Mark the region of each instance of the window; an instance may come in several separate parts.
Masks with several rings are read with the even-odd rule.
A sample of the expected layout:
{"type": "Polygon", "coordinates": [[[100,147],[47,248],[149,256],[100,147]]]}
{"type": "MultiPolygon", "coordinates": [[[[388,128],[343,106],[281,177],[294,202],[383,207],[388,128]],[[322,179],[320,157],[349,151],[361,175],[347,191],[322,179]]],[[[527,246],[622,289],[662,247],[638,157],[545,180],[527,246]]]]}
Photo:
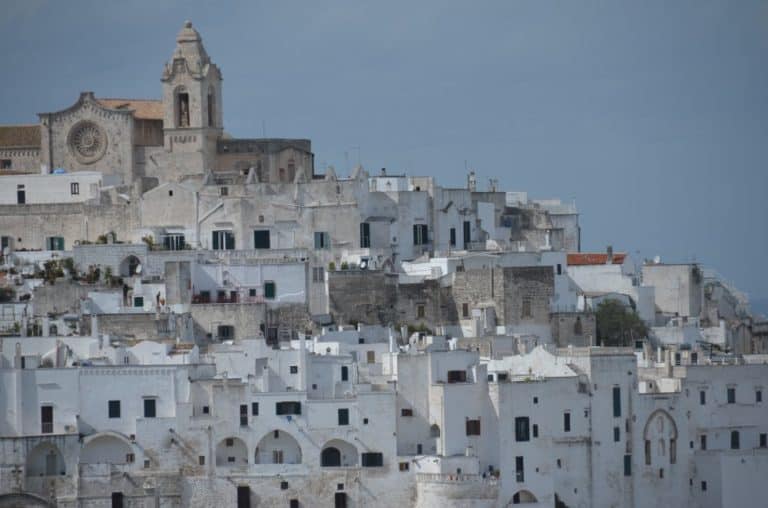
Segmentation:
{"type": "Polygon", "coordinates": [[[571,430],[571,416],[570,412],[565,412],[563,415],[563,422],[564,432],[570,432],[571,430]]]}
{"type": "Polygon", "coordinates": [[[228,196],[228,187],[222,186],[224,187],[220,187],[219,192],[220,190],[220,196],[224,197],[227,196],[228,196]]]}
{"type": "Polygon", "coordinates": [[[619,442],[620,440],[620,427],[615,427],[613,428],[614,442],[619,442]]]}
{"type": "Polygon", "coordinates": [[[167,234],[163,239],[163,244],[165,249],[174,251],[183,250],[186,244],[185,241],[185,236],[182,234],[167,234]]]}
{"type": "Polygon", "coordinates": [[[212,232],[212,250],[235,250],[235,239],[233,231],[223,230],[217,230],[212,232]]]}
{"type": "Polygon", "coordinates": [[[247,404],[241,404],[239,407],[239,414],[240,426],[247,426],[248,424],[248,408],[247,404]]]}
{"type": "Polygon", "coordinates": [[[202,413],[206,415],[210,414],[210,407],[207,405],[206,405],[202,407],[202,413]]]}
{"type": "Polygon", "coordinates": [[[368,452],[361,454],[361,463],[363,467],[383,467],[383,454],[379,452],[368,452]]]}
{"type": "Polygon", "coordinates": [[[413,410],[410,408],[402,408],[401,411],[401,416],[404,417],[412,417],[413,415],[413,410]]]}
{"type": "Polygon", "coordinates": [[[646,439],[644,444],[645,464],[647,465],[651,465],[651,441],[646,439]]]}
{"type": "Polygon", "coordinates": [[[341,369],[341,381],[348,381],[348,374],[349,370],[347,366],[342,366],[341,369]]]}
{"type": "Polygon", "coordinates": [[[705,481],[701,481],[701,490],[703,491],[707,491],[707,482],[705,481]]]}
{"type": "Polygon", "coordinates": [[[408,471],[409,471],[409,463],[407,462],[400,462],[399,465],[399,471],[403,472],[408,471]]]}
{"type": "Polygon", "coordinates": [[[312,280],[316,283],[324,283],[324,268],[322,267],[313,267],[312,280]]]}
{"type": "Polygon", "coordinates": [[[678,352],[676,352],[674,358],[674,365],[676,366],[680,366],[681,364],[681,354],[678,352]]]}
{"type": "Polygon", "coordinates": [[[347,408],[339,408],[337,412],[338,420],[338,425],[342,426],[349,425],[349,409],[347,408]]]}
{"type": "Polygon", "coordinates": [[[215,105],[215,100],[213,92],[209,90],[207,97],[207,118],[209,127],[214,127],[214,114],[215,110],[214,103],[215,105]]]}
{"type": "Polygon", "coordinates": [[[450,370],[447,374],[447,383],[461,383],[466,382],[466,370],[450,370]]]}
{"type": "Polygon", "coordinates": [[[234,445],[234,439],[232,438],[229,438],[225,439],[225,446],[228,447],[233,447],[234,445]]]}
{"type": "Polygon", "coordinates": [[[270,230],[254,230],[254,249],[270,249],[270,230]]]}
{"type": "Polygon", "coordinates": [[[698,364],[698,353],[696,352],[692,352],[690,356],[691,362],[691,364],[698,364]]]}
{"type": "Polygon", "coordinates": [[[300,508],[299,500],[294,498],[295,499],[290,499],[289,504],[289,508],[300,508]]]}
{"type": "Polygon", "coordinates": [[[79,195],[79,183],[75,182],[72,182],[70,185],[70,189],[71,195],[79,195]]]}
{"type": "Polygon", "coordinates": [[[613,415],[616,419],[616,417],[621,417],[621,391],[619,386],[614,386],[612,391],[613,399],[613,415]]]}
{"type": "Polygon", "coordinates": [[[205,457],[204,455],[200,455],[198,458],[198,462],[201,466],[205,465],[205,457]]]}
{"type": "Polygon", "coordinates": [[[537,424],[533,424],[532,427],[532,432],[533,438],[538,438],[539,434],[539,429],[537,424]]]}
{"type": "Polygon", "coordinates": [[[707,436],[704,434],[700,436],[700,449],[703,450],[707,450],[707,436]]]}
{"type": "Polygon", "coordinates": [[[53,251],[64,251],[64,237],[48,237],[46,240],[46,249],[53,251]]]}
{"type": "Polygon", "coordinates": [[[559,262],[556,266],[556,271],[557,275],[562,275],[562,264],[559,264],[559,262]]]}
{"type": "Polygon", "coordinates": [[[676,462],[676,439],[670,439],[669,449],[670,463],[671,464],[675,464],[676,462]]]}
{"type": "Polygon", "coordinates": [[[372,364],[375,363],[375,351],[367,351],[366,354],[366,360],[368,364],[372,364]]]}
{"type": "Polygon", "coordinates": [[[522,307],[521,318],[528,318],[532,317],[532,302],[530,297],[524,297],[522,300],[522,307]]]}
{"type": "Polygon", "coordinates": [[[465,425],[466,435],[469,436],[477,436],[481,435],[481,430],[480,419],[468,419],[467,417],[465,425]]]}
{"type": "Polygon", "coordinates": [[[524,482],[524,456],[516,456],[515,461],[515,465],[516,481],[519,483],[524,482]]]}
{"type": "Polygon", "coordinates": [[[760,433],[759,436],[759,446],[760,448],[764,448],[768,447],[768,434],[764,433],[760,433]]]}
{"type": "Polygon", "coordinates": [[[301,415],[301,403],[298,401],[285,401],[281,402],[276,402],[276,415],[301,415]]]}
{"type": "Polygon", "coordinates": [[[257,416],[259,413],[259,403],[257,402],[252,402],[251,405],[251,412],[252,416],[257,416]]]}
{"type": "Polygon", "coordinates": [[[426,245],[428,242],[428,226],[425,224],[413,224],[413,242],[414,246],[421,245],[426,245]]]}
{"type": "Polygon", "coordinates": [[[17,204],[25,204],[26,200],[25,199],[26,196],[25,191],[25,186],[23,185],[17,185],[17,204]]]}
{"type": "Polygon", "coordinates": [[[360,224],[360,248],[370,248],[370,224],[364,222],[360,224]]]}
{"type": "Polygon", "coordinates": [[[53,406],[49,405],[41,406],[41,433],[44,434],[53,433],[53,414],[54,410],[53,406]]]}
{"type": "Polygon", "coordinates": [[[133,306],[137,308],[143,308],[144,304],[144,297],[142,296],[135,296],[134,299],[134,304],[133,306]]]}
{"type": "Polygon", "coordinates": [[[538,401],[538,397],[534,396],[536,397],[533,397],[533,404],[538,404],[539,400],[538,401]]]}
{"type": "Polygon", "coordinates": [[[119,400],[109,400],[108,403],[108,418],[121,418],[121,404],[119,400]]]}
{"type": "Polygon", "coordinates": [[[156,418],[156,399],[152,398],[148,398],[143,400],[144,412],[144,418],[156,418]]]}
{"type": "Polygon", "coordinates": [[[257,290],[254,288],[250,288],[249,291],[249,297],[254,298],[257,296],[257,290]]]}
{"type": "Polygon", "coordinates": [[[470,314],[469,309],[469,304],[467,303],[463,303],[462,306],[462,317],[465,318],[469,318],[470,314]]]}
{"type": "Polygon", "coordinates": [[[422,319],[425,317],[425,305],[421,304],[419,304],[416,309],[417,311],[417,318],[422,319]]]}
{"type": "Polygon", "coordinates": [[[735,392],[735,387],[728,387],[727,390],[727,403],[730,404],[735,404],[736,399],[735,392]]]}
{"type": "Polygon", "coordinates": [[[319,250],[322,249],[330,249],[330,235],[326,232],[314,232],[314,248],[319,250]]]}
{"type": "Polygon", "coordinates": [[[515,438],[517,442],[525,441],[529,441],[530,437],[529,432],[529,417],[515,417],[515,438]]]}
{"type": "Polygon", "coordinates": [[[757,389],[755,392],[755,402],[757,403],[761,403],[762,401],[762,391],[761,389],[757,389]]]}
{"type": "Polygon", "coordinates": [[[126,462],[129,463],[134,463],[135,461],[135,454],[133,453],[130,453],[126,454],[126,462]]]}
{"type": "Polygon", "coordinates": [[[706,403],[706,392],[702,390],[699,394],[700,404],[701,405],[705,405],[706,403]]]}
{"type": "Polygon", "coordinates": [[[471,240],[471,226],[470,221],[464,221],[463,224],[463,246],[466,250],[471,240]]]}
{"type": "Polygon", "coordinates": [[[624,455],[624,476],[631,476],[632,472],[630,471],[632,470],[631,466],[632,464],[631,455],[624,455]]]}
{"type": "Polygon", "coordinates": [[[456,228],[450,228],[450,234],[449,232],[450,238],[450,247],[455,247],[456,245],[456,228]]]}
{"type": "Polygon", "coordinates": [[[122,492],[114,492],[112,493],[111,494],[111,508],[123,508],[124,506],[124,497],[122,492]]]}
{"type": "Polygon", "coordinates": [[[218,325],[217,330],[217,339],[221,341],[228,340],[233,340],[235,336],[235,331],[234,326],[230,325],[218,325]]]}
{"type": "Polygon", "coordinates": [[[264,286],[264,299],[276,299],[276,283],[273,281],[265,281],[264,286]]]}
{"type": "Polygon", "coordinates": [[[740,448],[740,436],[738,431],[731,431],[730,436],[730,448],[736,450],[740,448]]]}
{"type": "Polygon", "coordinates": [[[12,160],[10,159],[3,159],[1,160],[0,161],[0,169],[11,169],[12,167],[12,160]]]}

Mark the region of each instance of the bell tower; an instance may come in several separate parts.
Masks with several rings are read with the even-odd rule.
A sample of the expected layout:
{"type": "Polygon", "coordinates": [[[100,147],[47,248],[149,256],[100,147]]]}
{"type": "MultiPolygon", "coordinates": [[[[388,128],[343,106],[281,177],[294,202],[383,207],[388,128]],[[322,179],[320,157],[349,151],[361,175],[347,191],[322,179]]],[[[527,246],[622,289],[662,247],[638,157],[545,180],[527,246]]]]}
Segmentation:
{"type": "MultiPolygon", "coordinates": [[[[222,103],[222,79],[220,70],[211,60],[204,48],[200,34],[194,29],[190,21],[186,21],[176,38],[176,46],[171,58],[165,65],[161,80],[163,85],[164,129],[165,150],[175,153],[194,153],[203,154],[199,169],[195,163],[189,169],[203,172],[210,168],[215,156],[217,139],[221,136],[223,128],[222,103]]],[[[194,163],[191,159],[184,164],[194,163]]]]}

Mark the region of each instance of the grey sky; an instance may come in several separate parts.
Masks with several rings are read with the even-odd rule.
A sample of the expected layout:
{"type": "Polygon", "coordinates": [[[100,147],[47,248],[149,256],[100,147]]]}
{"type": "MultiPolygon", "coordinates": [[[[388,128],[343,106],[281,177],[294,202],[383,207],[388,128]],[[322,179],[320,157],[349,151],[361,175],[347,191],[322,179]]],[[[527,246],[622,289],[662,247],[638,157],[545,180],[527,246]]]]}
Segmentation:
{"type": "Polygon", "coordinates": [[[329,163],[345,174],[345,151],[351,166],[359,155],[366,168],[434,175],[445,185],[464,185],[466,159],[483,180],[496,176],[505,190],[528,190],[531,196],[575,199],[582,213],[583,249],[602,249],[607,245],[647,257],[658,254],[669,262],[695,259],[718,270],[756,298],[768,298],[768,198],[768,3],[755,1],[469,2],[430,1],[344,2],[200,2],[4,1],[0,4],[0,67],[3,71],[0,123],[32,123],[37,112],[67,108],[82,90],[92,90],[100,97],[160,97],[160,71],[173,50],[174,36],[188,18],[202,34],[206,48],[223,73],[225,126],[235,136],[261,136],[263,123],[269,136],[311,137],[319,172],[329,163]]]}

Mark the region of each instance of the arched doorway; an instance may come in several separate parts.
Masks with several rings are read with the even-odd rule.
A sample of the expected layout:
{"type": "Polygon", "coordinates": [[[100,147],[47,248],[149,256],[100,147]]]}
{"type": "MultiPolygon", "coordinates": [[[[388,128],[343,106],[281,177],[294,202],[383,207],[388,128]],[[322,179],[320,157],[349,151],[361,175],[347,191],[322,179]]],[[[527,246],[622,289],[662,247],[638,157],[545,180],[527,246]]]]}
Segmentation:
{"type": "Polygon", "coordinates": [[[122,437],[115,434],[102,434],[86,438],[80,453],[80,464],[125,464],[133,461],[133,450],[129,441],[122,437]]]}
{"type": "Polygon", "coordinates": [[[216,450],[216,466],[227,466],[231,467],[248,465],[248,453],[246,444],[242,439],[234,437],[230,437],[222,440],[218,443],[216,450]]]}
{"type": "Polygon", "coordinates": [[[526,490],[520,490],[514,494],[511,503],[512,505],[521,504],[538,503],[537,499],[530,491],[526,490]]]}
{"type": "Polygon", "coordinates": [[[45,476],[57,476],[66,474],[66,468],[63,456],[58,448],[55,444],[48,442],[44,442],[39,444],[28,453],[26,460],[26,475],[30,477],[45,476]]]}
{"type": "Polygon", "coordinates": [[[282,430],[273,430],[265,435],[259,442],[255,451],[255,463],[260,464],[298,464],[302,463],[302,454],[300,446],[294,437],[287,432],[282,430]]]}
{"type": "Polygon", "coordinates": [[[25,493],[13,493],[11,494],[0,494],[0,508],[49,508],[53,506],[52,504],[43,498],[36,495],[25,493]]]}
{"type": "Polygon", "coordinates": [[[321,467],[353,467],[357,465],[358,461],[358,452],[355,446],[345,441],[338,439],[334,439],[327,442],[323,447],[321,453],[321,467]]]}

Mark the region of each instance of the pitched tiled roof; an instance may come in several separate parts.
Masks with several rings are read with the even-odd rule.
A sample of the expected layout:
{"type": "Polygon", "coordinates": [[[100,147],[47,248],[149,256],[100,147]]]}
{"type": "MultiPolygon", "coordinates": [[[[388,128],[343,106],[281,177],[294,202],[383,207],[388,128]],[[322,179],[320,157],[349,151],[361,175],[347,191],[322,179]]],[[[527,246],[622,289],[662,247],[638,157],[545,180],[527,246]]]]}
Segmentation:
{"type": "MultiPolygon", "coordinates": [[[[608,264],[608,254],[603,252],[604,253],[567,253],[567,264],[570,266],[598,265],[608,264]]],[[[622,264],[626,257],[627,253],[613,253],[613,264],[622,264]]]]}
{"type": "Polygon", "coordinates": [[[40,125],[9,125],[7,126],[0,126],[0,147],[39,147],[41,143],[40,129],[40,125]]]}
{"type": "Polygon", "coordinates": [[[162,101],[156,100],[134,99],[106,98],[98,98],[98,102],[106,108],[115,109],[122,109],[133,110],[135,119],[158,120],[162,120],[164,115],[163,106],[162,101]]]}

